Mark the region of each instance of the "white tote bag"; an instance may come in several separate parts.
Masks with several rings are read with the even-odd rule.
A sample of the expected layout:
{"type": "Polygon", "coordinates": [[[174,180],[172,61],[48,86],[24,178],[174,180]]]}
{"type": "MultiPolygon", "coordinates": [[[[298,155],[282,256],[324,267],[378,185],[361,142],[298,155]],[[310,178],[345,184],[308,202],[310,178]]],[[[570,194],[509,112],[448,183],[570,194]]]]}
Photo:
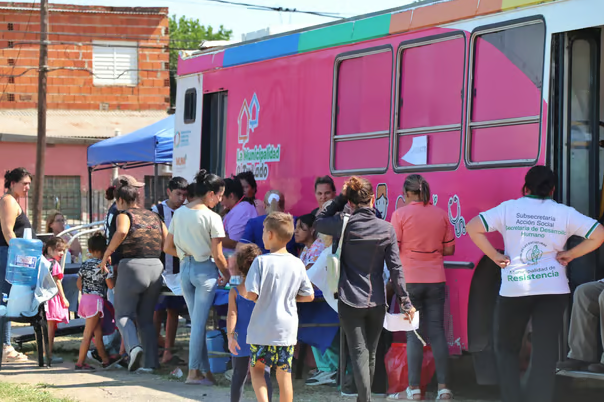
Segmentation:
{"type": "Polygon", "coordinates": [[[344,235],[347,224],[350,216],[347,214],[343,214],[343,221],[342,230],[339,242],[338,247],[335,254],[330,254],[327,258],[327,283],[330,293],[335,294],[338,292],[339,281],[340,277],[340,259],[344,235]]]}

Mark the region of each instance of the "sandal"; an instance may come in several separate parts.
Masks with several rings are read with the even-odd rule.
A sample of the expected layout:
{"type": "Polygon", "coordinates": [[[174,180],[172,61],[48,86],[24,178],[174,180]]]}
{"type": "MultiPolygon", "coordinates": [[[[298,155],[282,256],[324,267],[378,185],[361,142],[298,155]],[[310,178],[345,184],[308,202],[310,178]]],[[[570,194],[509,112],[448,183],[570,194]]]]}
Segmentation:
{"type": "Polygon", "coordinates": [[[421,389],[412,389],[408,387],[404,393],[402,392],[388,395],[387,400],[393,401],[400,400],[417,400],[421,399],[421,393],[421,389]],[[417,399],[413,398],[417,395],[420,395],[420,399],[417,399]]]}
{"type": "Polygon", "coordinates": [[[75,366],[75,370],[78,371],[95,371],[97,370],[93,367],[85,363],[81,365],[76,364],[75,366]]]}
{"type": "Polygon", "coordinates": [[[3,363],[22,362],[26,362],[28,361],[28,357],[22,353],[18,352],[11,346],[5,346],[3,350],[2,361],[3,363]]]}
{"type": "Polygon", "coordinates": [[[453,395],[451,391],[449,389],[445,388],[439,390],[437,395],[436,400],[451,400],[453,399],[453,395]],[[441,396],[446,395],[450,396],[448,398],[444,398],[441,396]]]}

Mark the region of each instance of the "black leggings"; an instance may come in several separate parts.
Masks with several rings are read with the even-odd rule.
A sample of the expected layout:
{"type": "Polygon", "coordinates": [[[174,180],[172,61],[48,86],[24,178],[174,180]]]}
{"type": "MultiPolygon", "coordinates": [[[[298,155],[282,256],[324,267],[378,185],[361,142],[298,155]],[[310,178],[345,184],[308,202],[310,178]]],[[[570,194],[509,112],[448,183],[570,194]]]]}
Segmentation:
{"type": "MultiPolygon", "coordinates": [[[[243,393],[244,387],[247,377],[250,360],[250,356],[238,357],[232,356],[233,373],[231,383],[231,402],[239,402],[243,393]]],[[[269,402],[272,398],[272,385],[270,375],[270,368],[267,367],[265,374],[265,378],[267,386],[269,402]]]]}
{"type": "Polygon", "coordinates": [[[341,326],[346,336],[349,351],[351,356],[353,373],[358,393],[357,402],[367,402],[371,401],[371,390],[375,372],[376,354],[380,337],[382,331],[386,310],[386,306],[382,305],[370,308],[354,308],[344,303],[340,300],[338,303],[338,310],[341,326]]]}
{"type": "MultiPolygon", "coordinates": [[[[437,379],[439,384],[448,384],[448,347],[444,327],[444,312],[446,287],[445,283],[408,283],[407,288],[412,304],[420,314],[420,336],[427,333],[432,350],[435,362],[437,379]]],[[[407,351],[409,374],[409,386],[419,387],[421,380],[421,371],[423,359],[423,345],[413,332],[407,332],[407,351]]]]}
{"type": "Polygon", "coordinates": [[[558,342],[563,323],[563,313],[570,297],[566,294],[560,295],[543,295],[519,297],[505,297],[499,296],[495,312],[495,349],[500,382],[501,398],[502,402],[552,402],[554,395],[556,363],[558,359],[558,342]],[[519,354],[521,350],[522,342],[529,320],[532,320],[531,361],[524,380],[521,387],[519,354]]]}

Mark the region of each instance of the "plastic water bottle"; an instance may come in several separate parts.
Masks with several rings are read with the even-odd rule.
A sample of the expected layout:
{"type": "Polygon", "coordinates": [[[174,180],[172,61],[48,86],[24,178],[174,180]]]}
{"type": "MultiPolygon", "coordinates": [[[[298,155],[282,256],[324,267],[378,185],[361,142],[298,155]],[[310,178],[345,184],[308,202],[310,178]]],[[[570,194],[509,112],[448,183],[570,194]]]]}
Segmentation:
{"type": "Polygon", "coordinates": [[[31,229],[25,229],[24,238],[12,238],[9,243],[8,258],[8,262],[5,280],[13,285],[35,286],[38,278],[38,265],[43,249],[43,242],[37,239],[32,239],[31,229]]]}

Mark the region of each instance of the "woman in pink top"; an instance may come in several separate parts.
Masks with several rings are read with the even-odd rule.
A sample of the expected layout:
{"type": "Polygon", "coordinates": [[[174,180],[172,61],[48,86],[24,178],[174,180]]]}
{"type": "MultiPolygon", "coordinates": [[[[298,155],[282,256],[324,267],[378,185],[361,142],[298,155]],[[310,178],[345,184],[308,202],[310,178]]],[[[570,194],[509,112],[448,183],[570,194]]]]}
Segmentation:
{"type": "MultiPolygon", "coordinates": [[[[455,249],[455,234],[445,211],[431,204],[431,197],[429,185],[421,175],[414,174],[407,177],[403,189],[406,200],[405,205],[394,212],[391,220],[395,230],[399,245],[401,261],[409,295],[412,303],[420,313],[420,328],[428,333],[435,360],[439,391],[437,400],[452,399],[452,394],[446,385],[448,381],[448,348],[444,328],[444,311],[446,284],[443,256],[452,255],[455,249]]],[[[409,373],[409,387],[406,391],[406,395],[393,395],[390,399],[421,399],[420,380],[423,355],[423,347],[416,335],[412,332],[407,332],[407,350],[409,373]]]]}

